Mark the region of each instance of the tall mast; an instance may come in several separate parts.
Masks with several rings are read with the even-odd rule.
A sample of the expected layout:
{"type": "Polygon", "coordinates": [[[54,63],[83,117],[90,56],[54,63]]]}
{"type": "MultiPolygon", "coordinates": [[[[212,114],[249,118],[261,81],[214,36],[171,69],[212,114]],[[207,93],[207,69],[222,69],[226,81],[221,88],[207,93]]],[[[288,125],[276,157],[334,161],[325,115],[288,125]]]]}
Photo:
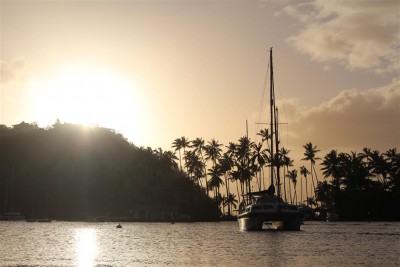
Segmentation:
{"type": "Polygon", "coordinates": [[[278,155],[279,151],[279,146],[278,123],[278,110],[276,107],[275,99],[273,69],[273,65],[272,48],[271,46],[270,53],[270,119],[271,141],[271,185],[273,185],[275,171],[274,169],[276,166],[276,175],[277,195],[280,196],[280,174],[279,170],[280,164],[278,155]]]}
{"type": "Polygon", "coordinates": [[[270,124],[271,140],[270,138],[271,146],[270,145],[271,153],[271,164],[270,169],[271,175],[270,180],[271,178],[271,186],[275,185],[274,184],[274,131],[275,133],[274,124],[274,90],[273,73],[273,69],[272,50],[272,46],[270,49],[270,124]]]}

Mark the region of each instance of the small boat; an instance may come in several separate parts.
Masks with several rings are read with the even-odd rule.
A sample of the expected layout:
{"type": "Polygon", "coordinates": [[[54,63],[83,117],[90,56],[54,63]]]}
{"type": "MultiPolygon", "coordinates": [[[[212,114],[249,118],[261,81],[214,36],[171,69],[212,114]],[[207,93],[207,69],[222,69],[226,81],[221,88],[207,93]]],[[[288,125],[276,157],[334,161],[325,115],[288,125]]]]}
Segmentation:
{"type": "Polygon", "coordinates": [[[274,81],[273,76],[272,47],[270,50],[270,98],[270,129],[269,148],[271,161],[270,162],[270,175],[271,179],[270,186],[267,190],[245,194],[244,199],[239,208],[237,219],[240,230],[262,230],[264,224],[270,224],[272,229],[283,230],[299,230],[304,218],[304,214],[299,209],[297,205],[292,205],[287,203],[281,198],[280,181],[280,174],[279,145],[280,143],[278,130],[279,126],[278,119],[278,109],[275,103],[274,81]],[[275,194],[275,183],[278,186],[275,194]]]}
{"type": "Polygon", "coordinates": [[[122,226],[123,225],[119,224],[115,227],[118,228],[122,228],[122,226]]]}

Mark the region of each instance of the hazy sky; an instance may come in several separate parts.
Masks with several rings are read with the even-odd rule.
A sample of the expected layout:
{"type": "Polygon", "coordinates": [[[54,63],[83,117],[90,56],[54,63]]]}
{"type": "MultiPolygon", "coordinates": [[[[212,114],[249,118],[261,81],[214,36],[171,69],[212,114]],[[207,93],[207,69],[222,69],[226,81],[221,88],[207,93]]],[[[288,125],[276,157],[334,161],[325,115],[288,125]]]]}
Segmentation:
{"type": "Polygon", "coordinates": [[[237,140],[246,133],[246,118],[249,125],[249,136],[254,140],[260,108],[268,62],[268,49],[273,46],[276,81],[276,94],[279,101],[280,120],[289,123],[280,130],[285,135],[283,144],[296,153],[309,140],[323,151],[321,157],[332,149],[360,151],[363,146],[383,151],[400,145],[400,1],[377,0],[263,1],[1,1],[0,16],[1,89],[0,94],[0,123],[9,126],[22,122],[36,122],[43,127],[54,123],[57,118],[64,122],[95,124],[117,130],[136,145],[170,149],[173,139],[184,136],[192,140],[199,136],[207,141],[214,138],[226,145],[237,140]]]}

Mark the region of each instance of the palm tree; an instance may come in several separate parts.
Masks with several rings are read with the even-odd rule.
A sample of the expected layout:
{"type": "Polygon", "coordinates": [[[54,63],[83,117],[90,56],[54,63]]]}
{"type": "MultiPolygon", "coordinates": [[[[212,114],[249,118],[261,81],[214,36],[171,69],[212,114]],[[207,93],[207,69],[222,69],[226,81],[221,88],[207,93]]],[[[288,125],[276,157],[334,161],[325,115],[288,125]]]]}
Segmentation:
{"type": "Polygon", "coordinates": [[[208,173],[211,177],[208,184],[209,188],[211,188],[214,192],[214,200],[217,201],[218,201],[218,197],[220,196],[219,190],[220,186],[224,184],[223,180],[220,177],[222,173],[221,172],[219,166],[214,166],[209,169],[208,168],[208,173]]]}
{"type": "Polygon", "coordinates": [[[321,165],[323,166],[321,169],[323,172],[325,178],[329,177],[330,175],[332,178],[332,184],[335,185],[337,192],[340,190],[340,179],[343,175],[343,170],[341,164],[341,157],[339,157],[336,150],[332,150],[324,157],[322,162],[321,165]]]}
{"type": "Polygon", "coordinates": [[[384,153],[385,158],[388,163],[388,172],[390,180],[390,188],[392,192],[396,192],[400,191],[400,153],[397,153],[397,152],[396,148],[393,148],[384,153]]]}
{"type": "MultiPolygon", "coordinates": [[[[308,199],[308,190],[307,179],[307,175],[310,174],[310,173],[306,167],[305,166],[301,166],[300,169],[300,174],[305,178],[306,182],[306,199],[308,199]]],[[[301,188],[301,203],[303,203],[302,190],[303,192],[302,185],[302,179],[300,180],[301,188]]]]}
{"type": "Polygon", "coordinates": [[[260,143],[257,145],[253,143],[252,145],[253,155],[251,159],[252,162],[257,162],[258,166],[257,171],[260,175],[259,174],[259,179],[257,179],[258,189],[260,191],[262,190],[262,186],[265,190],[264,173],[264,166],[266,162],[265,148],[263,151],[262,147],[263,145],[264,144],[260,143]]]}
{"type": "Polygon", "coordinates": [[[185,165],[188,175],[193,181],[197,181],[198,185],[202,186],[201,182],[201,178],[204,176],[203,169],[203,164],[200,159],[198,155],[193,151],[186,151],[185,156],[186,162],[185,160],[185,165]]]}
{"type": "Polygon", "coordinates": [[[206,162],[203,155],[203,151],[205,151],[205,143],[203,139],[201,138],[197,138],[191,142],[191,147],[193,147],[196,154],[199,155],[201,160],[203,164],[204,173],[206,189],[206,190],[208,196],[208,192],[207,183],[208,185],[207,177],[206,162]]]}
{"type": "Polygon", "coordinates": [[[311,166],[310,170],[314,192],[315,195],[316,184],[318,183],[317,175],[315,170],[315,166],[316,160],[318,160],[321,158],[317,157],[316,158],[316,153],[320,151],[320,150],[317,149],[317,146],[313,146],[311,142],[309,142],[302,146],[305,150],[304,156],[306,156],[300,160],[305,160],[310,161],[310,166],[311,166]],[[315,174],[316,183],[314,183],[314,176],[315,174]]]}
{"type": "Polygon", "coordinates": [[[175,154],[171,151],[164,151],[160,148],[157,149],[153,151],[154,154],[160,161],[161,166],[163,170],[171,170],[176,169],[178,168],[177,164],[175,160],[179,160],[178,159],[175,154]]]}
{"type": "Polygon", "coordinates": [[[289,185],[290,199],[290,203],[294,204],[293,203],[293,198],[296,199],[296,192],[297,176],[297,170],[292,170],[287,172],[289,173],[285,176],[290,179],[288,180],[293,182],[294,190],[294,196],[292,199],[292,190],[290,188],[290,182],[289,185]]]}
{"type": "Polygon", "coordinates": [[[228,176],[232,168],[233,164],[232,158],[230,157],[228,153],[224,153],[220,161],[219,165],[221,173],[223,173],[225,179],[226,193],[227,197],[230,193],[229,180],[230,180],[228,176]]]}
{"type": "MultiPolygon", "coordinates": [[[[186,148],[190,147],[190,142],[187,137],[182,136],[180,139],[180,143],[181,147],[182,148],[184,153],[183,154],[185,157],[186,152],[186,148]]],[[[186,160],[186,159],[184,156],[185,162],[186,160]]]]}
{"type": "Polygon", "coordinates": [[[293,184],[294,188],[294,199],[296,204],[298,204],[297,193],[297,169],[296,172],[293,178],[292,179],[293,184]]]}
{"type": "Polygon", "coordinates": [[[372,161],[371,157],[372,153],[370,148],[363,148],[363,152],[359,153],[358,156],[365,160],[365,167],[368,171],[369,172],[368,177],[369,180],[371,175],[372,176],[371,172],[372,168],[372,161]]]}
{"type": "Polygon", "coordinates": [[[237,156],[236,154],[237,146],[235,143],[231,142],[230,141],[228,146],[226,146],[227,150],[226,154],[230,159],[232,163],[230,174],[231,180],[235,182],[236,184],[236,188],[239,199],[239,202],[241,202],[240,197],[241,194],[243,194],[243,190],[239,192],[239,188],[240,176],[237,170],[237,156]]]}
{"type": "MultiPolygon", "coordinates": [[[[212,140],[208,142],[208,144],[204,147],[205,151],[205,159],[207,160],[211,160],[213,169],[217,164],[218,160],[221,155],[222,150],[220,147],[222,146],[217,140],[213,139],[212,140]]],[[[210,181],[208,181],[207,186],[207,196],[209,191],[208,186],[210,183],[210,181]]],[[[206,174],[209,175],[209,173],[206,174]]]]}
{"type": "Polygon", "coordinates": [[[262,140],[262,144],[263,143],[267,140],[271,138],[271,136],[268,129],[261,129],[259,133],[256,134],[260,136],[261,136],[262,140]]]}
{"type": "Polygon", "coordinates": [[[343,183],[347,191],[360,190],[364,190],[367,186],[369,182],[368,177],[368,171],[363,163],[362,157],[358,156],[357,153],[352,151],[350,155],[342,153],[338,155],[342,158],[344,175],[343,183]]]}
{"type": "Polygon", "coordinates": [[[230,193],[224,198],[224,206],[227,206],[228,208],[228,214],[226,215],[231,216],[231,207],[233,206],[235,209],[237,206],[238,201],[236,200],[236,196],[234,194],[230,193]]]}
{"type": "MultiPolygon", "coordinates": [[[[283,169],[284,171],[284,176],[282,177],[286,177],[286,172],[290,166],[293,166],[293,162],[295,162],[289,158],[288,155],[290,151],[283,147],[282,147],[279,152],[280,156],[281,156],[282,162],[280,165],[284,167],[283,169]]],[[[285,179],[283,179],[284,193],[284,197],[286,202],[287,201],[286,196],[286,184],[285,179]]],[[[290,189],[290,184],[289,186],[289,191],[290,189]]],[[[291,193],[290,196],[291,198],[291,193]]],[[[290,180],[289,181],[290,183],[290,180]]]]}
{"type": "Polygon", "coordinates": [[[387,180],[387,175],[388,165],[382,154],[380,154],[378,150],[374,150],[369,155],[371,160],[370,165],[371,163],[371,168],[372,173],[377,176],[379,181],[380,179],[384,189],[387,187],[387,183],[386,178],[387,180]],[[380,177],[381,179],[378,178],[380,177]]]}
{"type": "Polygon", "coordinates": [[[252,160],[252,153],[251,148],[254,143],[250,141],[250,139],[246,136],[239,138],[239,142],[236,146],[235,154],[236,158],[236,166],[239,173],[240,180],[243,185],[247,188],[246,192],[251,192],[251,180],[252,176],[256,170],[254,163],[252,160]]]}
{"type": "Polygon", "coordinates": [[[179,164],[181,172],[182,170],[181,153],[182,146],[182,142],[181,138],[178,138],[174,140],[172,144],[172,148],[174,148],[176,149],[174,150],[179,152],[179,164]]]}
{"type": "Polygon", "coordinates": [[[222,146],[217,140],[213,139],[210,141],[209,141],[205,148],[206,159],[212,161],[212,166],[215,167],[217,163],[217,161],[221,155],[222,150],[220,147],[222,146]]]}

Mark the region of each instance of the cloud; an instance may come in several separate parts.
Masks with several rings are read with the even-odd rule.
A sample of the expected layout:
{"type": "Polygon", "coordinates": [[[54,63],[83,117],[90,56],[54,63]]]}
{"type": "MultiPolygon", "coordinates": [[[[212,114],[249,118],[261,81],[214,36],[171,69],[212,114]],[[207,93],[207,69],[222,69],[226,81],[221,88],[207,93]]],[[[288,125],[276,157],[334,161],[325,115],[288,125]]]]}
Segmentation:
{"type": "Polygon", "coordinates": [[[351,89],[343,91],[333,98],[323,103],[318,106],[307,109],[300,108],[298,102],[293,100],[286,102],[286,110],[289,118],[292,118],[289,128],[289,138],[296,146],[300,146],[310,141],[322,149],[327,150],[343,148],[352,149],[359,149],[366,147],[383,150],[396,147],[400,148],[400,79],[397,79],[387,86],[360,91],[355,89],[351,89]]]}
{"type": "Polygon", "coordinates": [[[0,82],[1,84],[5,84],[15,79],[19,78],[20,75],[23,69],[26,64],[24,59],[22,58],[14,58],[9,61],[1,61],[0,70],[0,82]]]}
{"type": "Polygon", "coordinates": [[[368,1],[358,0],[336,1],[315,0],[310,2],[291,4],[284,7],[283,12],[301,22],[301,29],[296,35],[289,37],[288,42],[302,53],[310,56],[313,60],[321,62],[338,61],[350,69],[372,69],[378,73],[400,71],[400,36],[399,27],[400,15],[399,11],[400,5],[398,1],[368,1]]]}

